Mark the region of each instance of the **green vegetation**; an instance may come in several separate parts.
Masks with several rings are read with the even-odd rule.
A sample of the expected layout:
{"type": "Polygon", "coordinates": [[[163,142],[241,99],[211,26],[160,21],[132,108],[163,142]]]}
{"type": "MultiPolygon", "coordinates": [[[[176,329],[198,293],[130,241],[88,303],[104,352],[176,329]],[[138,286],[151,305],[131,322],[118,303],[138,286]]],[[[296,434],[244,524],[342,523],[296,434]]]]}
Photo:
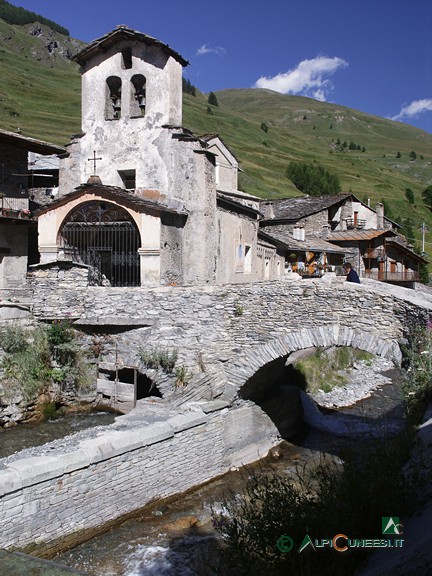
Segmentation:
{"type": "Polygon", "coordinates": [[[424,202],[431,211],[432,209],[432,185],[431,185],[422,191],[422,197],[424,202]]]}
{"type": "Polygon", "coordinates": [[[157,370],[157,369],[161,368],[165,373],[170,374],[173,372],[175,364],[178,358],[178,352],[176,349],[171,351],[164,349],[156,349],[148,351],[140,349],[139,353],[140,359],[146,368],[153,369],[157,370]]]}
{"type": "Polygon", "coordinates": [[[288,177],[300,191],[311,196],[332,195],[340,194],[342,190],[338,176],[329,172],[321,166],[312,163],[298,162],[291,162],[288,167],[286,173],[288,177]]]}
{"type": "MultiPolygon", "coordinates": [[[[405,214],[407,206],[406,189],[410,188],[419,199],[432,180],[432,135],[400,122],[394,122],[337,105],[301,97],[283,95],[268,90],[254,89],[223,90],[214,93],[219,106],[208,105],[207,96],[195,88],[195,96],[186,91],[183,96],[183,125],[193,130],[195,134],[218,133],[239,160],[242,170],[239,176],[240,189],[260,197],[291,197],[299,194],[298,190],[285,174],[290,162],[316,163],[339,178],[343,192],[351,192],[361,198],[370,199],[372,207],[383,198],[396,216],[405,214]],[[332,147],[338,141],[348,143],[342,154],[332,147]],[[268,131],[263,144],[263,123],[268,131]],[[400,158],[395,159],[396,151],[400,151],[400,158]],[[414,150],[416,159],[410,155],[414,150]]],[[[0,60],[2,71],[2,84],[0,88],[0,127],[15,132],[19,126],[23,135],[42,139],[64,145],[72,134],[80,133],[80,78],[77,64],[65,58],[48,56],[40,38],[30,36],[22,26],[8,24],[0,20],[0,60]]],[[[426,223],[432,231],[432,213],[425,203],[419,202],[410,209],[412,221],[426,223]]],[[[58,36],[60,43],[71,42],[67,49],[76,53],[81,47],[78,41],[58,36]]],[[[421,234],[420,227],[416,225],[414,240],[419,241],[421,234]]],[[[432,244],[426,243],[426,251],[432,257],[432,244]]]]}
{"type": "Polygon", "coordinates": [[[185,366],[181,366],[176,368],[175,375],[176,376],[175,385],[178,388],[187,386],[188,385],[190,376],[188,370],[185,366]]]}
{"type": "Polygon", "coordinates": [[[237,301],[234,305],[234,315],[238,317],[238,316],[242,316],[244,313],[244,307],[238,302],[237,301]]]}
{"type": "Polygon", "coordinates": [[[318,349],[317,352],[300,360],[295,364],[295,368],[306,378],[308,384],[307,391],[313,394],[321,390],[325,392],[330,392],[334,387],[338,387],[346,385],[348,381],[346,370],[351,369],[355,362],[364,361],[369,364],[372,361],[373,355],[367,352],[349,347],[337,347],[326,349],[318,349]]]}
{"type": "Polygon", "coordinates": [[[410,204],[414,204],[415,202],[414,195],[413,191],[409,188],[406,188],[405,193],[406,198],[407,200],[410,204]]]}
{"type": "MultiPolygon", "coordinates": [[[[414,479],[403,473],[403,465],[408,455],[409,438],[405,437],[399,439],[381,438],[369,446],[358,443],[353,449],[346,449],[340,453],[342,460],[322,456],[320,461],[307,467],[299,468],[293,476],[257,474],[247,470],[248,479],[244,491],[227,497],[222,503],[222,512],[212,511],[213,524],[223,541],[223,551],[229,565],[241,576],[256,576],[268,573],[276,576],[290,574],[305,576],[316,574],[324,576],[345,576],[353,574],[368,550],[357,548],[343,554],[331,548],[321,549],[317,552],[312,549],[299,553],[299,549],[306,536],[320,540],[344,533],[349,538],[376,538],[381,531],[381,516],[388,516],[390,510],[398,510],[399,516],[407,513],[414,500],[414,479]],[[277,544],[283,536],[292,538],[293,549],[282,551],[277,544]]],[[[343,547],[345,539],[337,543],[343,547]]],[[[286,539],[281,543],[290,543],[286,539]]]]}
{"type": "Polygon", "coordinates": [[[5,398],[10,399],[20,393],[27,401],[33,400],[53,382],[60,384],[63,389],[67,388],[75,391],[87,389],[94,382],[94,377],[76,338],[74,331],[67,322],[59,321],[47,327],[41,326],[26,329],[18,326],[8,326],[0,331],[0,346],[5,352],[1,365],[4,375],[3,385],[5,398]]]}
{"type": "Polygon", "coordinates": [[[20,7],[16,7],[5,0],[0,0],[0,18],[11,24],[23,25],[36,22],[39,22],[48,26],[52,29],[64,35],[69,36],[69,32],[67,29],[44,17],[20,7]]]}
{"type": "Polygon", "coordinates": [[[196,95],[196,88],[195,86],[191,84],[190,80],[185,78],[186,77],[182,77],[182,92],[185,93],[189,94],[195,97],[196,95]]]}
{"type": "MultiPolygon", "coordinates": [[[[432,400],[432,322],[428,321],[426,325],[413,327],[404,351],[405,378],[404,389],[409,426],[399,437],[387,438],[384,428],[381,438],[357,443],[340,451],[340,460],[321,455],[321,461],[297,469],[294,475],[286,476],[248,472],[246,487],[241,493],[228,496],[222,503],[222,512],[212,510],[213,524],[223,540],[223,552],[236,574],[252,576],[269,572],[275,575],[295,574],[306,576],[319,573],[324,576],[342,576],[354,574],[367,553],[366,549],[356,548],[342,554],[330,547],[320,549],[319,554],[310,547],[299,554],[299,549],[307,537],[320,540],[342,534],[351,539],[371,539],[381,532],[380,519],[397,509],[400,516],[408,515],[420,501],[423,483],[428,480],[428,470],[423,468],[421,452],[416,451],[412,455],[414,426],[421,421],[426,407],[432,400]],[[409,467],[405,463],[412,454],[409,467]]],[[[342,349],[335,367],[351,363],[349,349],[342,349]]],[[[311,368],[319,372],[325,352],[321,351],[308,368],[308,380],[311,368]]],[[[345,546],[345,539],[337,543],[345,546]]]]}
{"type": "Polygon", "coordinates": [[[218,106],[218,100],[216,96],[213,92],[210,92],[208,96],[208,100],[207,100],[210,105],[214,106],[218,106]]]}
{"type": "Polygon", "coordinates": [[[404,381],[404,391],[408,417],[413,424],[419,424],[423,417],[426,406],[432,402],[432,323],[429,319],[425,326],[417,326],[412,329],[410,334],[408,343],[402,347],[404,358],[404,367],[406,371],[404,381]]]}

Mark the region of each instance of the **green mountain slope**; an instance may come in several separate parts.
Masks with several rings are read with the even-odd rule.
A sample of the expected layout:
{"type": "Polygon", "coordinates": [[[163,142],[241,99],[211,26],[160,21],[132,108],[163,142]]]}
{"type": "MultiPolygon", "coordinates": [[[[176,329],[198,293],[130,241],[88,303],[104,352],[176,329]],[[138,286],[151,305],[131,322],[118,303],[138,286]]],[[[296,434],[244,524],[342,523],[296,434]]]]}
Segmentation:
{"type": "MultiPolygon", "coordinates": [[[[411,218],[414,238],[419,241],[421,224],[424,220],[432,231],[432,215],[422,202],[421,193],[432,181],[432,135],[410,126],[370,115],[341,106],[301,97],[288,96],[267,90],[239,89],[216,92],[219,106],[209,106],[207,96],[197,91],[196,97],[184,93],[183,125],[198,134],[218,133],[236,156],[241,165],[240,188],[261,197],[293,196],[300,194],[284,173],[291,160],[315,162],[338,174],[344,191],[351,191],[364,200],[370,197],[372,205],[383,198],[391,208],[393,217],[399,220],[411,218]],[[404,194],[408,187],[414,192],[415,204],[410,204],[404,194]],[[409,156],[412,151],[417,155],[414,160],[409,156]]],[[[3,81],[0,85],[0,128],[13,131],[20,129],[23,134],[65,145],[72,135],[80,131],[80,79],[78,67],[69,57],[84,44],[41,24],[12,25],[0,20],[0,67],[3,81]]]]}
{"type": "Polygon", "coordinates": [[[68,58],[84,44],[52,30],[45,25],[39,23],[22,26],[11,25],[0,19],[0,67],[2,79],[0,86],[0,127],[6,130],[15,131],[19,128],[23,134],[61,144],[68,142],[72,134],[80,131],[80,76],[78,66],[68,58]]]}

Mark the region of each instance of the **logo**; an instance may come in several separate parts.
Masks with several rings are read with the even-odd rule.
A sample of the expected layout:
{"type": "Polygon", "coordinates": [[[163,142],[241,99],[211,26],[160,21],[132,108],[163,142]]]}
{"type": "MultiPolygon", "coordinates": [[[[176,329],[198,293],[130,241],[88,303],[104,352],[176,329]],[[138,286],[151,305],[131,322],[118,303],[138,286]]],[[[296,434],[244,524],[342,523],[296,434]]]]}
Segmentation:
{"type": "Polygon", "coordinates": [[[306,535],[304,538],[302,543],[298,551],[300,553],[309,545],[311,545],[313,549],[314,550],[316,551],[315,547],[309,535],[306,535]]]}
{"type": "Polygon", "coordinates": [[[280,552],[284,553],[289,552],[293,549],[294,543],[291,537],[284,535],[283,535],[277,540],[276,545],[277,549],[278,548],[280,552]]]}
{"type": "Polygon", "coordinates": [[[398,535],[402,534],[402,530],[403,526],[400,522],[399,517],[382,517],[382,534],[391,535],[398,535]]]}

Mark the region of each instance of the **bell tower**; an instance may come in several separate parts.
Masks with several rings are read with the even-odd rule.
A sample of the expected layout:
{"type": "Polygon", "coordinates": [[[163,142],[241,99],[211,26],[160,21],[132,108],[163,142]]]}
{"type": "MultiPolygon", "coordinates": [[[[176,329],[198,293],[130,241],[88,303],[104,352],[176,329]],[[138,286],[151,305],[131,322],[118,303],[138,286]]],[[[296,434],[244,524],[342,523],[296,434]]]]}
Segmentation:
{"type": "Polygon", "coordinates": [[[73,58],[81,65],[82,81],[82,128],[84,132],[94,129],[95,123],[113,123],[134,121],[147,126],[168,125],[181,125],[182,113],[182,67],[187,65],[187,61],[165,44],[151,37],[124,26],[118,26],[115,30],[91,43],[73,58]]]}
{"type": "Polygon", "coordinates": [[[73,58],[81,66],[82,84],[82,133],[72,138],[60,177],[60,193],[64,194],[88,181],[89,176],[94,176],[87,161],[95,152],[100,159],[97,166],[99,179],[104,185],[118,187],[129,191],[144,188],[169,192],[170,152],[171,138],[166,129],[182,126],[182,68],[188,64],[179,54],[158,40],[124,26],[119,26],[114,30],[92,42],[73,58]]]}

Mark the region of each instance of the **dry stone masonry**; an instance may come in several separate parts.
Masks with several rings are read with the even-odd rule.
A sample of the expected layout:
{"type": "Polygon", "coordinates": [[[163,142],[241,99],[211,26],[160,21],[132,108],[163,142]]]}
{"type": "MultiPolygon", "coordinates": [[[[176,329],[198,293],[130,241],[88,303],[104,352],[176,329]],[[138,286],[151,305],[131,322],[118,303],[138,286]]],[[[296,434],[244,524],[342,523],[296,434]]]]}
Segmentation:
{"type": "MultiPolygon", "coordinates": [[[[36,545],[47,554],[74,542],[114,520],[130,513],[154,499],[176,494],[225,472],[231,468],[263,457],[279,438],[275,424],[258,405],[242,396],[242,391],[260,369],[274,360],[286,358],[292,352],[315,346],[352,345],[396,362],[400,360],[399,341],[413,324],[426,323],[432,306],[429,299],[413,291],[392,288],[378,289],[375,284],[349,285],[335,278],[332,282],[284,280],[257,284],[203,287],[172,287],[151,289],[87,287],[87,268],[67,265],[36,268],[32,278],[32,312],[37,319],[69,318],[90,335],[110,333],[120,363],[136,365],[140,349],[178,349],[177,365],[185,368],[189,376],[188,385],[180,388],[175,385],[175,376],[152,370],[146,370],[162,392],[164,400],[140,400],[136,409],[105,429],[69,437],[64,443],[43,447],[43,453],[28,451],[0,461],[0,513],[2,520],[0,547],[31,550],[36,545]]],[[[103,361],[115,363],[114,347],[104,351],[103,361]]]]}

